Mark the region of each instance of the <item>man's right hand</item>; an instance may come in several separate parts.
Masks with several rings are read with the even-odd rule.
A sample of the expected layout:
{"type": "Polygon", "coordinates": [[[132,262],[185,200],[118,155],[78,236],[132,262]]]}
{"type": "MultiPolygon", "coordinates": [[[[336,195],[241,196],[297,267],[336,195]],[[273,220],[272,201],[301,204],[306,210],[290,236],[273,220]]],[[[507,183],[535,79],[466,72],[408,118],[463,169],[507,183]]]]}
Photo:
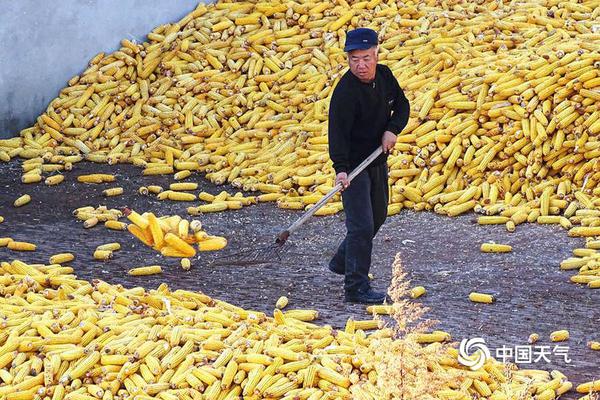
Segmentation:
{"type": "Polygon", "coordinates": [[[348,176],[346,172],[341,172],[336,175],[336,182],[335,180],[336,185],[339,183],[341,183],[342,187],[341,191],[344,191],[350,184],[350,182],[348,180],[348,176]]]}

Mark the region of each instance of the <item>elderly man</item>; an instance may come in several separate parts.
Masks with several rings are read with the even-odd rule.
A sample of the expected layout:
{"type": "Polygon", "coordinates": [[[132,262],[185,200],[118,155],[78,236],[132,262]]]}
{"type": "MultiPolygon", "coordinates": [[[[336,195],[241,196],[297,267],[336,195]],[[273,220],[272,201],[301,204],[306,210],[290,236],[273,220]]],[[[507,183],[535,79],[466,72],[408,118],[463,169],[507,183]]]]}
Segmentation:
{"type": "Polygon", "coordinates": [[[348,32],[344,49],[348,57],[349,69],[340,80],[333,93],[330,105],[328,130],[329,140],[329,151],[336,174],[336,183],[341,183],[344,189],[342,197],[346,219],[347,234],[328,266],[332,272],[345,275],[345,301],[356,303],[382,303],[386,297],[385,293],[376,292],[371,288],[368,277],[371,263],[372,240],[387,217],[387,210],[389,189],[388,185],[387,154],[394,148],[396,137],[407,124],[409,117],[409,103],[390,69],[386,65],[378,64],[378,39],[376,31],[366,28],[359,28],[348,32]],[[349,183],[348,174],[381,145],[384,153],[349,183]]]}

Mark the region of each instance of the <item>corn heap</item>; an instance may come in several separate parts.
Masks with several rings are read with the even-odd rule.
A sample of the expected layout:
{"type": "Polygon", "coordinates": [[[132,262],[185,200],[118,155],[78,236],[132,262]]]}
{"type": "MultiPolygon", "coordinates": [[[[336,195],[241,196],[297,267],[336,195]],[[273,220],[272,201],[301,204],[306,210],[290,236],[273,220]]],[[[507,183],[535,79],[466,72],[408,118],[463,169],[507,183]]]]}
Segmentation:
{"type": "Polygon", "coordinates": [[[600,240],[592,240],[588,239],[585,244],[585,248],[578,248],[573,250],[573,257],[563,260],[560,265],[560,268],[564,270],[579,270],[578,274],[571,277],[570,280],[575,283],[581,284],[585,284],[590,288],[600,288],[600,254],[596,252],[600,247],[600,240]]]}
{"type": "Polygon", "coordinates": [[[220,250],[226,246],[227,242],[226,238],[219,236],[210,236],[203,230],[201,222],[197,220],[189,221],[177,215],[171,216],[156,217],[152,212],[140,214],[132,210],[126,210],[127,217],[132,223],[126,226],[128,231],[146,245],[152,247],[164,256],[171,257],[192,257],[196,255],[196,251],[192,244],[197,244],[199,251],[209,251],[220,250]]]}
{"type": "MultiPolygon", "coordinates": [[[[127,289],[98,280],[91,282],[76,279],[72,268],[58,264],[28,264],[15,260],[0,263],[1,296],[0,355],[0,397],[7,400],[42,399],[165,399],[269,399],[379,399],[376,366],[367,357],[369,346],[376,341],[392,341],[390,329],[381,329],[367,335],[363,329],[376,329],[378,321],[349,321],[344,332],[310,323],[318,314],[311,310],[274,311],[273,319],[260,312],[240,308],[197,292],[178,290],[171,292],[165,283],[150,292],[138,287],[127,289]]],[[[508,399],[507,393],[525,392],[537,399],[551,399],[572,387],[561,373],[530,370],[515,371],[509,380],[501,364],[490,358],[481,370],[468,371],[457,363],[457,350],[452,348],[428,367],[453,371],[460,378],[451,386],[440,390],[439,397],[445,399],[466,399],[476,395],[494,399],[508,399]]],[[[580,389],[588,389],[597,383],[587,382],[580,389]]]]}
{"type": "MultiPolygon", "coordinates": [[[[381,35],[380,62],[391,67],[411,102],[412,116],[389,162],[393,187],[391,213],[406,207],[456,215],[480,206],[494,213],[509,208],[546,215],[559,213],[578,192],[591,196],[590,203],[597,205],[599,143],[594,135],[600,132],[598,26],[600,8],[597,0],[582,1],[502,2],[429,1],[401,4],[377,0],[348,3],[342,0],[335,2],[222,2],[207,6],[202,4],[176,24],[161,25],[148,35],[148,42],[139,45],[123,39],[121,49],[111,54],[99,53],[82,74],[74,77],[33,126],[21,132],[21,137],[2,141],[0,159],[6,161],[15,156],[37,160],[29,163],[27,175],[39,174],[82,159],[106,163],[129,162],[144,167],[145,175],[201,170],[216,184],[229,183],[244,189],[286,194],[278,199],[282,207],[305,208],[304,197],[331,189],[332,169],[327,154],[326,120],[329,95],[344,71],[345,59],[342,47],[348,27],[371,26],[381,35]],[[548,210],[539,202],[549,198],[548,210]]],[[[334,202],[331,213],[341,207],[334,202]]]]}
{"type": "MultiPolygon", "coordinates": [[[[248,2],[202,4],[176,24],[161,25],[148,35],[148,42],[139,45],[123,39],[121,49],[111,54],[99,53],[81,75],[73,77],[33,127],[23,130],[20,138],[1,141],[0,159],[7,161],[16,156],[29,158],[25,181],[34,182],[46,171],[64,169],[83,158],[98,162],[128,162],[144,167],[144,174],[204,172],[215,184],[229,183],[243,189],[274,193],[279,206],[300,210],[314,202],[312,195],[327,192],[333,185],[332,165],[328,159],[326,130],[327,106],[333,88],[344,71],[345,59],[342,47],[348,27],[369,26],[379,30],[382,39],[380,61],[393,70],[411,101],[412,116],[389,161],[393,190],[391,215],[406,207],[455,215],[471,210],[519,215],[507,227],[542,216],[559,213],[570,205],[574,194],[580,193],[576,203],[596,208],[599,192],[594,189],[600,177],[596,136],[600,132],[598,26],[593,24],[600,15],[599,1],[485,2],[480,5],[462,1],[445,2],[431,1],[401,4],[376,0],[348,4],[343,0],[334,3],[248,2]]],[[[321,214],[335,213],[341,209],[340,201],[330,204],[321,214]]]]}
{"type": "Polygon", "coordinates": [[[188,207],[187,212],[191,215],[197,215],[203,213],[224,211],[228,209],[237,210],[250,205],[255,204],[259,201],[265,201],[264,196],[266,195],[256,196],[244,196],[242,192],[238,192],[232,195],[225,191],[221,191],[219,194],[215,195],[205,192],[201,192],[198,196],[199,199],[208,203],[195,207],[188,207]]]}

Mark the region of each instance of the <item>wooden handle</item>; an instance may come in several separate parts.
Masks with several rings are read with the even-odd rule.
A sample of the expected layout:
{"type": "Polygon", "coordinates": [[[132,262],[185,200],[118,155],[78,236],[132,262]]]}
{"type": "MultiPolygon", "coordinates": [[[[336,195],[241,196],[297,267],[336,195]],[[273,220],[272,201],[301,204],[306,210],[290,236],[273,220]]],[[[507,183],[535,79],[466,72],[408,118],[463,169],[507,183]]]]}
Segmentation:
{"type": "MultiPolygon", "coordinates": [[[[289,234],[294,232],[312,216],[315,212],[321,208],[336,194],[343,188],[340,182],[335,187],[322,198],[312,207],[308,210],[285,231],[289,234]]],[[[349,174],[348,181],[350,182],[379,156],[383,151],[382,145],[380,146],[349,174]]]]}

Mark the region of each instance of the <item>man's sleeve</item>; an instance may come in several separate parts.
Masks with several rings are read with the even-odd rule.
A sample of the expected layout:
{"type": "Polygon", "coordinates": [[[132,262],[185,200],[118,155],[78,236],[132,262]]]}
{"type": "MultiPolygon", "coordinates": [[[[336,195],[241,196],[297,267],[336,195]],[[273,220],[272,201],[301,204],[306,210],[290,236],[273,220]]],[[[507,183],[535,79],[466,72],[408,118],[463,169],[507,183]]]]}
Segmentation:
{"type": "Polygon", "coordinates": [[[392,109],[393,114],[392,115],[386,129],[397,135],[402,131],[407,124],[410,116],[410,104],[399,84],[392,72],[388,69],[392,87],[394,87],[395,97],[394,105],[392,109]]]}
{"type": "Polygon", "coordinates": [[[333,164],[336,174],[342,172],[349,172],[350,166],[350,148],[351,132],[354,116],[355,101],[337,90],[332,96],[329,109],[328,130],[329,154],[333,164]]]}

